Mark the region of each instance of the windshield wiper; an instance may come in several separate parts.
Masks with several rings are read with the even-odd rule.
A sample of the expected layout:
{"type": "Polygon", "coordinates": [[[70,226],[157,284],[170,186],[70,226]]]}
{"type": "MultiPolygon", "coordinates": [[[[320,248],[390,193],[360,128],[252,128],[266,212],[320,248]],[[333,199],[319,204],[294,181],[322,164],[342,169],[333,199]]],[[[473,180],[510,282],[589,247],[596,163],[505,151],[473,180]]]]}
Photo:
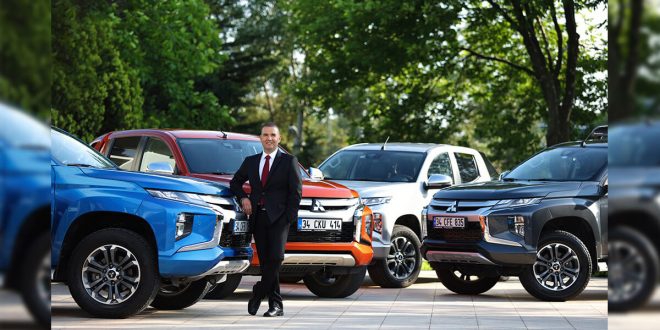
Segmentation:
{"type": "Polygon", "coordinates": [[[382,180],[371,179],[367,178],[352,178],[348,180],[357,181],[372,181],[381,182],[382,180]]]}
{"type": "Polygon", "coordinates": [[[202,173],[200,174],[204,174],[221,175],[233,175],[234,173],[218,171],[216,172],[210,172],[202,173]]]}
{"type": "Polygon", "coordinates": [[[502,178],[502,181],[505,182],[512,182],[516,180],[515,178],[502,178]]]}
{"type": "Polygon", "coordinates": [[[70,164],[66,164],[66,166],[84,167],[92,168],[96,168],[97,167],[89,164],[76,163],[72,163],[70,164]]]}

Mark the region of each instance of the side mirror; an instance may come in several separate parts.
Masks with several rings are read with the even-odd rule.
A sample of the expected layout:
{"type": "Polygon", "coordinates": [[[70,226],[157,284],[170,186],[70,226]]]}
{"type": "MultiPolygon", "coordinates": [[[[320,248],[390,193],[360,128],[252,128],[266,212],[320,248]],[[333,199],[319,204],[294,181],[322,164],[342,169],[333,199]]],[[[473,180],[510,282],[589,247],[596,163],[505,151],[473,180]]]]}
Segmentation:
{"type": "Polygon", "coordinates": [[[171,175],[174,173],[174,169],[170,163],[164,162],[152,162],[154,163],[149,163],[147,166],[147,172],[157,173],[162,174],[167,174],[171,175]]]}
{"type": "Polygon", "coordinates": [[[501,181],[512,171],[508,170],[505,170],[507,171],[502,172],[499,177],[499,181],[501,181]]]}
{"type": "Polygon", "coordinates": [[[321,170],[319,169],[314,167],[310,167],[309,170],[310,177],[314,180],[323,180],[324,178],[324,176],[321,170]]]}
{"type": "Polygon", "coordinates": [[[434,174],[430,176],[428,180],[425,184],[425,188],[428,189],[439,189],[448,187],[452,185],[453,185],[453,179],[449,176],[441,174],[434,174]]]}

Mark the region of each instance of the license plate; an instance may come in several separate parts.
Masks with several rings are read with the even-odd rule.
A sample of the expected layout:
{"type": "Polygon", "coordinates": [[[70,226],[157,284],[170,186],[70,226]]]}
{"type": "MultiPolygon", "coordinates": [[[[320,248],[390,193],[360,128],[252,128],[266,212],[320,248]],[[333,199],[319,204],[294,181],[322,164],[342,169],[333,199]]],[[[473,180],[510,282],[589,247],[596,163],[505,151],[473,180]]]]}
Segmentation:
{"type": "Polygon", "coordinates": [[[435,217],[434,216],[433,221],[434,228],[461,228],[461,229],[465,228],[465,220],[467,220],[463,217],[435,217]]]}
{"type": "Polygon", "coordinates": [[[249,230],[249,221],[242,221],[234,220],[233,225],[233,233],[247,233],[249,230]]]}
{"type": "Polygon", "coordinates": [[[342,221],[339,219],[312,219],[298,218],[298,231],[341,231],[342,225],[342,221]]]}

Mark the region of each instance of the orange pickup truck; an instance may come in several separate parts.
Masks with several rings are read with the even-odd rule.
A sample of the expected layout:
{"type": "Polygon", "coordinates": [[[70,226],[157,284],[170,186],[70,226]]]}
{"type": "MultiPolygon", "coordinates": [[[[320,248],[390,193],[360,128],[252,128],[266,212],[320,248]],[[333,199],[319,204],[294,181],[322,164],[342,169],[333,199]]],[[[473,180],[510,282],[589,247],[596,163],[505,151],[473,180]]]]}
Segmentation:
{"type": "MultiPolygon", "coordinates": [[[[372,211],[362,204],[356,192],[336,183],[312,179],[301,165],[300,169],[303,179],[303,189],[297,225],[290,228],[280,275],[283,281],[296,281],[302,279],[309,290],[318,296],[337,298],[349,296],[359,289],[373,255],[371,244],[372,230],[372,211]]],[[[215,131],[142,129],[112,132],[102,135],[92,142],[92,146],[124,170],[187,176],[228,183],[244,158],[263,151],[258,136],[215,131]]],[[[212,291],[206,297],[219,299],[230,295],[238,286],[243,275],[260,275],[256,247],[251,266],[242,274],[230,275],[212,291]]],[[[233,246],[252,239],[248,232],[238,236],[223,231],[220,244],[224,246],[233,246]]],[[[249,192],[247,183],[243,188],[249,192]]]]}

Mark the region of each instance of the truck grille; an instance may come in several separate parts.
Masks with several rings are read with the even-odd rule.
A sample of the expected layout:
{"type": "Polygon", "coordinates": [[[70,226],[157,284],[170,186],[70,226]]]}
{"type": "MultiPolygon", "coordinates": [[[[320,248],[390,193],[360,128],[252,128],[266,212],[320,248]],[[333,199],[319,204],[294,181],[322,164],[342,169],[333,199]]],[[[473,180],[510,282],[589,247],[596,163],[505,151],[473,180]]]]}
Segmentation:
{"type": "Polygon", "coordinates": [[[465,212],[470,212],[479,210],[483,208],[490,208],[498,202],[496,200],[486,201],[449,200],[444,199],[433,199],[430,204],[431,209],[436,211],[443,212],[447,212],[448,209],[453,206],[452,212],[456,213],[465,212]]]}
{"type": "Polygon", "coordinates": [[[302,211],[320,212],[335,211],[347,210],[355,206],[359,203],[359,199],[355,198],[343,199],[319,199],[303,198],[300,203],[299,210],[302,211]]]}
{"type": "Polygon", "coordinates": [[[309,231],[299,232],[297,229],[297,224],[292,223],[289,230],[287,242],[352,242],[354,238],[354,231],[355,227],[353,222],[343,222],[341,231],[309,231]]]}
{"type": "Polygon", "coordinates": [[[443,240],[449,242],[473,242],[481,240],[483,236],[480,223],[476,222],[467,222],[467,227],[464,229],[439,229],[433,228],[433,224],[432,220],[427,222],[428,233],[428,237],[431,239],[443,240]]]}
{"type": "Polygon", "coordinates": [[[222,247],[246,247],[250,245],[251,241],[251,233],[235,234],[231,233],[232,229],[230,225],[224,224],[221,234],[219,245],[222,247]]]}

